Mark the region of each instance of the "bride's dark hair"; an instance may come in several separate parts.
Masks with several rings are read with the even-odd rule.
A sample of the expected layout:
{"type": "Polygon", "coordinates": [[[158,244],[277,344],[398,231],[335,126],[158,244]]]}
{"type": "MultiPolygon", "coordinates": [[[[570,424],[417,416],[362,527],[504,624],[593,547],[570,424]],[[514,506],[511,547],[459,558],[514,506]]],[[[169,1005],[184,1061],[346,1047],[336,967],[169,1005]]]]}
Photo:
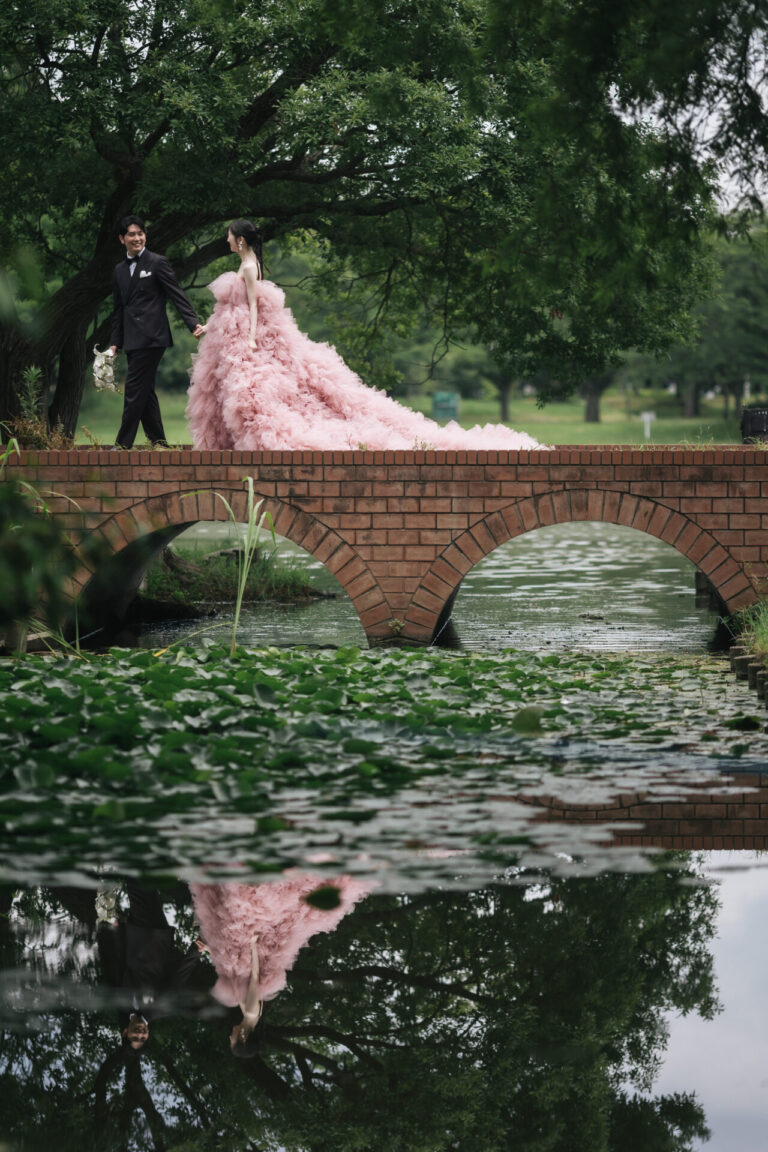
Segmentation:
{"type": "Polygon", "coordinates": [[[244,219],[239,219],[230,223],[229,230],[235,238],[242,238],[254,252],[259,263],[260,270],[263,270],[263,236],[261,230],[254,225],[251,221],[244,219]]]}

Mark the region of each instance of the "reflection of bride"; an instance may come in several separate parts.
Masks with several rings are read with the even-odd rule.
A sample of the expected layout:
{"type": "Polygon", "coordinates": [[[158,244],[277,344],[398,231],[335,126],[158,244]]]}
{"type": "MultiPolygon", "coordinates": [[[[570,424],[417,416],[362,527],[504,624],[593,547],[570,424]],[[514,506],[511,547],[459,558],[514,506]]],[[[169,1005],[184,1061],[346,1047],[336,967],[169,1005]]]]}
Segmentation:
{"type": "Polygon", "coordinates": [[[316,875],[299,875],[275,882],[253,885],[230,883],[190,885],[201,936],[219,977],[211,993],[224,1005],[241,1008],[243,1020],[233,1028],[230,1040],[233,1050],[244,1047],[259,1022],[264,1001],[271,999],[285,987],[287,973],[292,967],[300,950],[314,934],[331,931],[370,887],[347,876],[326,879],[316,875]],[[318,894],[314,903],[306,902],[313,894],[318,894]]]}
{"type": "Polygon", "coordinates": [[[530,436],[496,424],[465,430],[454,421],[444,427],[362,383],[331,346],[312,341],[299,330],[279,288],[262,279],[260,232],[247,220],[233,221],[227,235],[230,249],[240,257],[240,270],[221,275],[209,286],[217,300],[213,314],[204,330],[206,335],[194,360],[187,412],[195,448],[253,450],[404,449],[530,449],[540,447],[530,436]]]}

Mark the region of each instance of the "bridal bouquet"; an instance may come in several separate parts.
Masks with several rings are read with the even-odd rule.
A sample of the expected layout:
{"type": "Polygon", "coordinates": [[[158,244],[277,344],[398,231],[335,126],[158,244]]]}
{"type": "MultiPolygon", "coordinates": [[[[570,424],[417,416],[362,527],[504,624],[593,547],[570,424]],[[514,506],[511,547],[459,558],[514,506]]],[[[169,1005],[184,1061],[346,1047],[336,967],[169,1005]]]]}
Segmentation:
{"type": "Polygon", "coordinates": [[[107,390],[113,392],[118,392],[114,377],[114,354],[109,348],[102,352],[96,344],[93,349],[94,357],[93,369],[94,383],[97,390],[107,390]]]}

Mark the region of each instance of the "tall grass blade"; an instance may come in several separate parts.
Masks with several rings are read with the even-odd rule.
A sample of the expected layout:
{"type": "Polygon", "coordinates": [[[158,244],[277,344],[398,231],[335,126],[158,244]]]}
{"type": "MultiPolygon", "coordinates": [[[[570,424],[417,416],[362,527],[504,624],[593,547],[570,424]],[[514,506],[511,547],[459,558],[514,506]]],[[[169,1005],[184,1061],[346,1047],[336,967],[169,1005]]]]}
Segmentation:
{"type": "MultiPolygon", "coordinates": [[[[246,589],[248,576],[258,545],[264,525],[268,524],[274,545],[275,535],[271,514],[266,510],[260,513],[264,498],[256,500],[255,496],[253,478],[248,476],[243,478],[243,482],[247,487],[247,515],[245,536],[237,555],[238,571],[238,578],[230,648],[230,655],[234,655],[237,648],[237,636],[242,606],[246,589]]],[[[204,494],[212,494],[222,502],[234,527],[238,528],[238,523],[231,505],[221,493],[204,489],[182,494],[182,498],[204,494]]]]}

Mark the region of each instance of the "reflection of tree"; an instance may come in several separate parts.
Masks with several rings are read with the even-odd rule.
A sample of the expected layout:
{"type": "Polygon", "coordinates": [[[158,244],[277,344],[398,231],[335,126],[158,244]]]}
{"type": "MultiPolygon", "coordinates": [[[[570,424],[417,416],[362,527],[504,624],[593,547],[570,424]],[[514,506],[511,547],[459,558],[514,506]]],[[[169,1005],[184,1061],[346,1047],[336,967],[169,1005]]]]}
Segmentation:
{"type": "MultiPolygon", "coordinates": [[[[535,886],[505,886],[468,894],[432,893],[407,898],[375,897],[354,911],[331,936],[318,937],[302,952],[287,990],[267,1007],[264,1050],[253,1060],[235,1061],[226,1054],[226,1024],[179,1019],[159,1022],[157,1040],[137,1064],[165,1131],[152,1131],[153,1144],[190,1148],[276,1148],[318,1150],[333,1149],[457,1149],[480,1152],[517,1147],[528,1152],[616,1149],[625,1152],[680,1152],[706,1132],[700,1108],[691,1096],[653,1098],[649,1093],[665,1044],[665,1011],[711,1013],[715,1011],[710,944],[716,903],[712,889],[680,884],[680,873],[665,869],[647,875],[613,875],[581,880],[552,879],[535,886]]],[[[89,1021],[58,1018],[58,1034],[38,1032],[15,1067],[16,1084],[0,1081],[0,1108],[23,1098],[37,1133],[81,1132],[95,1123],[94,1090],[106,1054],[103,1033],[89,1021]],[[80,1097],[71,1091],[62,1045],[78,1047],[80,1097]],[[41,1081],[41,1067],[60,1069],[54,1102],[41,1081]]],[[[107,1098],[114,1124],[112,1147],[129,1147],[107,1098]]],[[[4,1064],[14,1039],[7,1034],[2,1043],[4,1064]]],[[[17,1115],[10,1136],[28,1130],[17,1115]]]]}
{"type": "Polygon", "coordinates": [[[94,1134],[97,1145],[107,1148],[120,1146],[121,1138],[130,1131],[133,1114],[139,1112],[143,1114],[151,1135],[153,1147],[160,1148],[164,1147],[165,1123],[155,1104],[142,1076],[142,1063],[140,1055],[129,1047],[122,1047],[109,1053],[98,1070],[93,1087],[82,1094],[81,1099],[93,1099],[94,1134]],[[113,1079],[123,1068],[125,1073],[122,1097],[113,1102],[108,1097],[108,1090],[113,1079]]]}

